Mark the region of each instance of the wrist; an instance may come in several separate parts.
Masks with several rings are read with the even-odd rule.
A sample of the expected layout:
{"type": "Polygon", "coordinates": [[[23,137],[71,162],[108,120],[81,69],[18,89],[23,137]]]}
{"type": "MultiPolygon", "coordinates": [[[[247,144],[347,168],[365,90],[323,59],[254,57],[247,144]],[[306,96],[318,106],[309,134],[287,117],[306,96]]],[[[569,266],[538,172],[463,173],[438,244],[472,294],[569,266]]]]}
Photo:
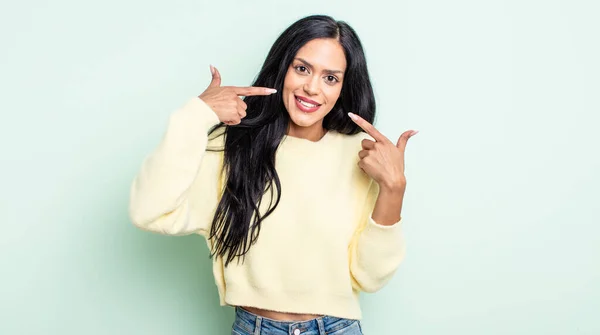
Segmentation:
{"type": "Polygon", "coordinates": [[[381,183],[379,184],[380,192],[389,196],[392,196],[401,197],[404,195],[406,187],[406,182],[401,182],[397,183],[381,183]]]}

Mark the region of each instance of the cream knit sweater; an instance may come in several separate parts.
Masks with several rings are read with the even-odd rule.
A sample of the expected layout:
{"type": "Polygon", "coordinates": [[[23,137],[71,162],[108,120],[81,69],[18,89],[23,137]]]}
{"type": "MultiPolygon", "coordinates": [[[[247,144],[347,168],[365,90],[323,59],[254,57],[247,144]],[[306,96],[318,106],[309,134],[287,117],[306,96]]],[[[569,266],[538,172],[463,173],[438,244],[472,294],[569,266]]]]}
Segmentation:
{"type": "MultiPolygon", "coordinates": [[[[371,216],[379,190],[378,185],[357,166],[362,138],[370,138],[368,134],[346,135],[330,131],[317,142],[285,135],[276,155],[276,168],[282,184],[281,200],[275,211],[263,221],[257,243],[252,246],[243,263],[234,261],[225,267],[221,258],[214,258],[213,272],[222,305],[241,305],[289,313],[320,314],[360,320],[359,291],[376,292],[389,281],[404,257],[404,244],[400,222],[387,226],[376,224],[371,216]]],[[[210,225],[220,197],[223,152],[205,151],[206,147],[223,148],[223,135],[209,140],[207,133],[210,127],[219,123],[217,116],[201,99],[195,97],[171,114],[167,130],[159,146],[144,161],[131,187],[130,204],[130,216],[134,225],[145,230],[167,235],[199,234],[207,238],[210,231],[210,225]]],[[[266,210],[271,196],[268,192],[260,212],[266,210]]],[[[209,249],[212,242],[207,239],[209,249]]]]}

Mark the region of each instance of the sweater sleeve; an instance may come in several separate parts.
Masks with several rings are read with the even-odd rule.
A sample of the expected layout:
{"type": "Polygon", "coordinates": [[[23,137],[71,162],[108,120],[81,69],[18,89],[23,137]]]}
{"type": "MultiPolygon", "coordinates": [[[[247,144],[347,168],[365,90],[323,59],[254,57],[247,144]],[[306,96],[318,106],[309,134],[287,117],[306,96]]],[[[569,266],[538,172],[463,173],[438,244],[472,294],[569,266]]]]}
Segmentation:
{"type": "Polygon", "coordinates": [[[350,269],[352,277],[353,287],[358,290],[370,293],[375,292],[382,288],[392,277],[404,258],[405,252],[405,246],[401,224],[402,220],[388,226],[379,224],[373,220],[372,215],[379,191],[379,186],[375,181],[371,181],[368,191],[366,202],[361,214],[361,224],[355,234],[350,250],[350,269]]]}
{"type": "Polygon", "coordinates": [[[195,97],[170,115],[167,129],[159,145],[143,162],[140,170],[134,179],[130,189],[129,214],[132,223],[141,229],[166,235],[184,235],[196,233],[206,236],[218,198],[218,178],[221,162],[218,155],[213,152],[206,151],[209,140],[208,133],[211,127],[219,123],[216,113],[199,98],[195,97]]]}

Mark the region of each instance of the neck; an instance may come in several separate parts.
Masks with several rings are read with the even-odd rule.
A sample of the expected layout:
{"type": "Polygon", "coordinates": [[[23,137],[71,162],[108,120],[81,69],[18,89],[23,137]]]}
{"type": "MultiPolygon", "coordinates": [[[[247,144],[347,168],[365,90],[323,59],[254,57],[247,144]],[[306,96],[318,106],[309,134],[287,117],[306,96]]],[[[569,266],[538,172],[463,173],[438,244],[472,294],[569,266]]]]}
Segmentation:
{"type": "Polygon", "coordinates": [[[320,140],[328,131],[322,127],[322,124],[317,124],[311,127],[301,127],[294,125],[290,123],[289,127],[288,125],[287,135],[293,137],[305,139],[315,142],[320,140]]]}

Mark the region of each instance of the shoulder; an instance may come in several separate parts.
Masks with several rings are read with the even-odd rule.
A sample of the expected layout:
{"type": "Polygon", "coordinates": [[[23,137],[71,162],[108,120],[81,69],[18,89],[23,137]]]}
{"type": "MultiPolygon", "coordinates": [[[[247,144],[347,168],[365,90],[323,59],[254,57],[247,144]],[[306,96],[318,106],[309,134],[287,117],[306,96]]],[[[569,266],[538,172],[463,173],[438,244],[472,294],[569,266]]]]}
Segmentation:
{"type": "Polygon", "coordinates": [[[225,127],[220,127],[211,133],[207,134],[208,138],[207,144],[205,149],[204,156],[202,161],[202,165],[207,167],[210,166],[210,169],[215,171],[220,171],[223,165],[225,142],[226,135],[225,132],[225,127]]]}
{"type": "Polygon", "coordinates": [[[370,135],[363,131],[360,131],[359,133],[347,135],[341,134],[347,141],[354,141],[360,143],[363,139],[367,139],[374,140],[370,135]]]}
{"type": "Polygon", "coordinates": [[[336,133],[334,135],[338,140],[337,150],[339,150],[340,156],[337,157],[350,167],[354,187],[364,191],[368,189],[372,181],[371,177],[366,174],[359,166],[358,164],[360,160],[359,153],[362,149],[362,141],[366,139],[374,141],[374,139],[368,134],[364,132],[361,132],[351,135],[336,133]]]}
{"type": "Polygon", "coordinates": [[[214,150],[221,151],[224,149],[225,143],[226,134],[225,132],[226,128],[225,127],[227,126],[221,126],[217,128],[216,128],[213,132],[208,134],[208,138],[207,149],[210,150],[214,150]]]}
{"type": "Polygon", "coordinates": [[[334,132],[334,137],[338,137],[339,141],[345,150],[354,151],[357,153],[362,149],[362,140],[366,139],[374,141],[374,140],[370,135],[366,133],[361,131],[361,132],[354,134],[350,134],[350,135],[334,132]]]}
{"type": "Polygon", "coordinates": [[[356,137],[359,142],[360,142],[364,139],[368,139],[374,141],[376,140],[370,135],[363,131],[360,132],[354,135],[349,135],[356,137]]]}

